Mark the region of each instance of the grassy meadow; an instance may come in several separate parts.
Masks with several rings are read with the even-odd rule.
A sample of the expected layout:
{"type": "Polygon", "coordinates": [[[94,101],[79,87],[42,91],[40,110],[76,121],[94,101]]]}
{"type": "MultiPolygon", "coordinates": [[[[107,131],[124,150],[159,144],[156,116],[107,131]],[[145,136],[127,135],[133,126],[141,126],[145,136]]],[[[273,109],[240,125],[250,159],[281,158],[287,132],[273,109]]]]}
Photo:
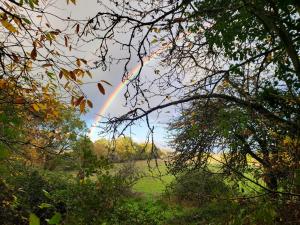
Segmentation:
{"type": "MultiPolygon", "coordinates": [[[[164,160],[159,159],[158,161],[153,160],[149,161],[145,160],[140,160],[135,162],[134,164],[136,168],[141,175],[141,178],[134,184],[133,189],[136,192],[141,194],[145,197],[150,198],[148,197],[153,197],[161,195],[165,190],[168,184],[170,184],[174,179],[174,175],[168,174],[166,166],[164,160]]],[[[251,194],[250,193],[258,191],[259,187],[252,183],[244,179],[243,182],[241,181],[238,183],[240,191],[251,194]]],[[[213,160],[210,163],[210,169],[215,172],[220,172],[220,164],[213,160]]],[[[244,175],[250,179],[255,180],[252,173],[246,172],[244,175]]],[[[258,183],[264,186],[264,181],[260,180],[259,179],[258,183]]],[[[232,181],[228,180],[227,183],[232,185],[232,181]]],[[[115,166],[118,168],[118,165],[115,166]]]]}
{"type": "Polygon", "coordinates": [[[137,161],[135,164],[139,172],[141,172],[142,176],[133,187],[133,190],[139,193],[142,193],[149,197],[150,196],[155,196],[160,194],[164,191],[166,187],[174,178],[173,176],[167,173],[167,169],[165,164],[163,160],[152,161],[148,162],[145,160],[141,160],[143,161],[137,161]],[[156,164],[157,161],[157,166],[156,164]]]}

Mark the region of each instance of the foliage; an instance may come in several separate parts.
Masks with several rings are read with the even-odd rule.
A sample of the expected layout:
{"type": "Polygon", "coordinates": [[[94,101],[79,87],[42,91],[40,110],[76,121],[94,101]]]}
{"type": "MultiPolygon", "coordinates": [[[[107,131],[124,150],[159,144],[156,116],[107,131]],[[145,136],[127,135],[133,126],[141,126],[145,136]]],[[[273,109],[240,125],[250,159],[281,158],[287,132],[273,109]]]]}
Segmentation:
{"type": "MultiPolygon", "coordinates": [[[[0,217],[9,224],[39,224],[132,224],[173,224],[278,224],[299,222],[299,142],[300,118],[299,111],[300,75],[299,2],[292,0],[248,0],[242,1],[228,0],[130,1],[116,0],[99,2],[99,12],[86,20],[76,21],[71,18],[63,19],[48,11],[48,1],[28,0],[24,1],[0,0],[0,158],[1,166],[0,189],[0,217]],[[89,62],[77,56],[73,48],[81,42],[88,43],[94,41],[95,46],[99,46],[95,53],[100,58],[92,64],[106,70],[111,63],[119,63],[124,66],[123,81],[131,79],[130,66],[134,63],[140,63],[138,74],[129,81],[125,95],[130,111],[119,117],[109,118],[105,132],[112,131],[114,136],[124,134],[127,128],[144,120],[149,129],[149,137],[154,134],[150,113],[163,111],[167,107],[180,106],[180,116],[169,124],[175,151],[169,168],[172,173],[180,177],[170,185],[176,198],[196,202],[197,208],[172,220],[165,213],[165,204],[149,202],[145,204],[128,198],[131,188],[137,177],[131,167],[124,167],[119,172],[111,173],[109,159],[117,162],[158,157],[161,153],[154,144],[140,145],[125,137],[116,139],[113,144],[102,140],[94,144],[84,136],[85,128],[74,109],[78,107],[81,114],[94,105],[80,89],[84,78],[91,76],[89,62]],[[228,187],[227,180],[252,182],[258,195],[250,196],[228,187]],[[60,163],[64,165],[66,157],[73,161],[71,167],[79,171],[76,177],[67,177],[54,169],[60,163]],[[160,56],[160,64],[153,69],[153,76],[142,77],[143,66],[154,56],[160,56]],[[207,170],[209,163],[213,160],[219,163],[221,176],[198,172],[199,168],[207,170]],[[112,44],[127,52],[123,54],[110,50],[112,44]],[[58,20],[63,28],[53,27],[52,20],[58,20]],[[65,99],[71,99],[71,107],[67,106],[65,99]],[[239,195],[230,199],[231,192],[239,195]]],[[[101,95],[106,93],[104,86],[111,84],[101,79],[96,83],[101,95]]],[[[76,0],[66,1],[75,4],[76,0]]]]}
{"type": "MultiPolygon", "coordinates": [[[[12,203],[9,205],[11,212],[18,212],[14,207],[14,205],[18,206],[19,213],[15,217],[19,215],[29,219],[29,215],[33,218],[37,217],[41,222],[41,224],[57,224],[57,221],[63,221],[64,224],[98,224],[109,220],[114,216],[113,212],[123,198],[131,195],[130,188],[132,184],[132,173],[125,173],[121,170],[115,174],[110,174],[109,167],[105,164],[98,163],[97,169],[96,178],[89,178],[88,175],[83,179],[69,175],[64,172],[52,171],[44,171],[33,169],[29,167],[19,167],[18,176],[7,176],[6,179],[8,183],[14,187],[14,192],[15,197],[11,199],[12,203]]],[[[7,218],[8,223],[13,217],[11,219],[7,218]]]]}
{"type": "Polygon", "coordinates": [[[221,199],[226,199],[232,197],[233,193],[234,193],[233,188],[226,184],[220,175],[216,174],[211,174],[213,173],[209,171],[195,170],[187,171],[177,177],[168,187],[169,195],[176,198],[178,202],[186,202],[195,206],[202,207],[210,202],[215,200],[219,201],[221,199]]]}
{"type": "MultiPolygon", "coordinates": [[[[232,186],[232,183],[225,183],[221,175],[219,174],[215,174],[210,171],[196,170],[187,171],[180,175],[168,186],[167,197],[178,204],[184,205],[190,207],[190,211],[184,214],[176,216],[170,219],[169,223],[172,224],[251,224],[281,224],[280,221],[284,221],[278,211],[279,205],[275,201],[271,203],[267,196],[260,198],[248,198],[232,186]]],[[[289,218],[286,222],[291,221],[289,218]]]]}
{"type": "MultiPolygon", "coordinates": [[[[172,138],[171,144],[175,151],[170,163],[171,172],[175,175],[198,168],[207,169],[209,162],[214,161],[220,164],[220,172],[225,180],[229,178],[238,182],[251,182],[259,193],[269,195],[265,200],[269,203],[276,199],[292,206],[299,205],[299,137],[300,123],[299,104],[300,72],[299,5],[298,1],[269,1],[265,0],[245,1],[226,0],[138,1],[116,1],[108,5],[104,2],[99,4],[104,7],[87,23],[86,30],[92,32],[91,40],[98,39],[100,43],[99,51],[101,56],[98,66],[106,69],[107,65],[124,60],[123,80],[127,80],[132,62],[141,65],[137,76],[130,80],[125,93],[125,98],[130,109],[121,116],[108,119],[105,132],[111,131],[116,135],[124,134],[126,129],[143,121],[149,127],[149,134],[155,134],[151,114],[157,112],[157,119],[168,108],[177,107],[179,114],[175,121],[171,118],[169,130],[172,138]],[[153,70],[153,77],[144,75],[143,66],[156,55],[160,63],[153,70]],[[114,55],[107,44],[108,40],[126,51],[126,55],[121,60],[119,55],[114,55]],[[119,34],[129,33],[127,39],[119,34]]],[[[298,221],[300,215],[290,212],[292,218],[298,221]]],[[[275,214],[280,215],[283,209],[278,207],[275,214]]]]}
{"type": "Polygon", "coordinates": [[[50,116],[56,114],[49,110],[52,106],[50,100],[54,98],[51,96],[59,86],[62,88],[77,100],[74,104],[84,110],[83,106],[87,101],[82,98],[79,102],[81,92],[80,88],[81,80],[84,75],[91,75],[87,68],[87,61],[81,58],[71,57],[64,53],[67,51],[71,53],[74,39],[79,33],[79,24],[74,20],[76,28],[73,32],[68,19],[61,18],[52,13],[53,8],[49,7],[48,1],[41,2],[32,0],[28,1],[12,1],[1,1],[1,22],[0,31],[3,35],[1,37],[1,65],[2,69],[1,78],[1,90],[5,89],[9,90],[7,97],[15,97],[14,101],[9,99],[11,104],[17,104],[25,110],[30,108],[33,113],[44,112],[50,116]],[[65,25],[63,31],[54,25],[57,20],[65,25]]]}
{"type": "Polygon", "coordinates": [[[131,198],[133,199],[126,199],[120,203],[120,204],[112,214],[114,215],[109,222],[109,224],[122,225],[138,224],[143,225],[161,225],[166,223],[170,216],[168,213],[171,213],[171,216],[179,212],[167,206],[166,203],[159,201],[151,201],[149,200],[146,202],[142,200],[131,198]]]}
{"type": "Polygon", "coordinates": [[[26,224],[26,222],[24,219],[24,215],[19,208],[16,198],[12,189],[8,187],[4,180],[0,179],[0,210],[0,219],[1,221],[5,221],[5,224],[9,225],[18,224],[26,224]]]}

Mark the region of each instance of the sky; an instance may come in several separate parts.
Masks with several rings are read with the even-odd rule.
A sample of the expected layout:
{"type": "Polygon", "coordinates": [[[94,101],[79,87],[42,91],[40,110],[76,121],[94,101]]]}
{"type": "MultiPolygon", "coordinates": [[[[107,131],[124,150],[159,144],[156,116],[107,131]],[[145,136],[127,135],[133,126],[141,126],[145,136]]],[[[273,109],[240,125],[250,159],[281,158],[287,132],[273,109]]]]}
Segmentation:
{"type": "MultiPolygon", "coordinates": [[[[103,71],[100,69],[92,70],[93,78],[86,81],[82,88],[87,97],[92,100],[94,106],[89,112],[82,116],[82,117],[86,122],[89,128],[95,124],[100,111],[116,89],[120,85],[123,72],[123,65],[113,64],[107,71],[103,71]],[[104,84],[106,94],[104,95],[100,94],[96,84],[99,80],[105,80],[112,84],[112,86],[104,84]]],[[[55,5],[56,7],[55,14],[59,15],[64,18],[68,17],[78,19],[85,19],[95,15],[100,9],[100,7],[96,0],[77,0],[77,5],[66,5],[66,1],[62,0],[58,0],[55,5]]],[[[169,148],[166,127],[166,123],[172,115],[164,113],[162,113],[158,119],[156,114],[150,116],[151,123],[155,126],[154,133],[154,142],[160,147],[165,148],[169,148]]],[[[125,88],[123,88],[118,93],[105,112],[105,116],[118,116],[130,110],[125,105],[125,100],[124,96],[125,88]]],[[[148,131],[145,123],[139,123],[139,125],[132,128],[127,132],[128,136],[130,131],[133,141],[141,142],[145,141],[148,131]]],[[[96,60],[97,58],[89,53],[98,47],[93,43],[84,46],[80,46],[80,51],[77,55],[90,61],[96,60]]],[[[143,69],[143,71],[139,76],[151,75],[158,61],[157,58],[150,61],[143,69]]],[[[121,49],[116,46],[108,46],[113,54],[118,55],[123,54],[121,49]]],[[[99,129],[94,129],[90,136],[93,141],[97,140],[99,137],[99,129]]],[[[55,25],[59,26],[60,21],[54,21],[55,25]]],[[[151,103],[155,105],[156,103],[154,98],[151,103]]],[[[133,68],[138,65],[132,65],[133,68]]]]}

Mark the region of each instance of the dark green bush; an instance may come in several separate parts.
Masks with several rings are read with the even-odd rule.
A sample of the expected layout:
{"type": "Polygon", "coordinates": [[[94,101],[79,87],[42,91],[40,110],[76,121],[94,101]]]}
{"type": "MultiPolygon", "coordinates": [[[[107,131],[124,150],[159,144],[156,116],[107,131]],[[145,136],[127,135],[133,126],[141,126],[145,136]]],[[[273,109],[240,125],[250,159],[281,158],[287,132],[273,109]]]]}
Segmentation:
{"type": "Polygon", "coordinates": [[[181,174],[169,185],[167,189],[167,193],[170,197],[174,198],[180,202],[186,202],[190,203],[195,206],[201,206],[215,199],[220,199],[220,198],[224,199],[228,197],[232,192],[232,188],[225,184],[223,178],[219,175],[207,172],[200,170],[192,170],[194,171],[189,171],[181,174]]]}
{"type": "MultiPolygon", "coordinates": [[[[168,219],[171,208],[167,206],[165,202],[159,201],[154,201],[149,199],[145,200],[145,199],[130,198],[123,201],[121,201],[113,213],[111,218],[108,222],[108,224],[115,225],[131,225],[135,224],[142,225],[161,225],[166,224],[167,219],[168,219]]],[[[173,214],[173,212],[170,213],[173,214]]]]}
{"type": "Polygon", "coordinates": [[[24,219],[24,216],[22,211],[20,210],[19,205],[15,196],[14,195],[13,190],[6,184],[4,180],[0,178],[0,220],[2,224],[11,225],[19,224],[18,225],[26,224],[26,219],[24,219]]]}

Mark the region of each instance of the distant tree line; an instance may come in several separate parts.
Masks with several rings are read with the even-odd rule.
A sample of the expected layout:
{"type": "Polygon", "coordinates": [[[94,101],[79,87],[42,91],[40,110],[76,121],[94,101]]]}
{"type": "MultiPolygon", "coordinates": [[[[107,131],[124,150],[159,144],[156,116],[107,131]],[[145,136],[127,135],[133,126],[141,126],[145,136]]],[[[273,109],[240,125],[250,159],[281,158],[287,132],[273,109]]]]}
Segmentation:
{"type": "Polygon", "coordinates": [[[164,157],[167,153],[158,147],[154,144],[150,143],[138,143],[134,141],[129,137],[120,137],[113,141],[111,141],[103,138],[98,140],[94,143],[94,151],[97,156],[102,156],[107,157],[114,162],[122,162],[130,160],[144,160],[160,158],[164,157]]]}

